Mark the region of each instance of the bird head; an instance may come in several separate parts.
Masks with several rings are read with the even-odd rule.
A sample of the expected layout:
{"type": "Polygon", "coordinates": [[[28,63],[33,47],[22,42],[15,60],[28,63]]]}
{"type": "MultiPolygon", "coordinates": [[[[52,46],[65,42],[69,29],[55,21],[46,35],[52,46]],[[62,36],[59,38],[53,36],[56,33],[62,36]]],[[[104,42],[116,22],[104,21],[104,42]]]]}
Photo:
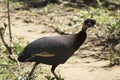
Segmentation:
{"type": "Polygon", "coordinates": [[[88,28],[93,27],[94,27],[95,23],[96,25],[96,20],[90,19],[86,19],[83,24],[82,30],[85,30],[85,32],[88,28]]]}

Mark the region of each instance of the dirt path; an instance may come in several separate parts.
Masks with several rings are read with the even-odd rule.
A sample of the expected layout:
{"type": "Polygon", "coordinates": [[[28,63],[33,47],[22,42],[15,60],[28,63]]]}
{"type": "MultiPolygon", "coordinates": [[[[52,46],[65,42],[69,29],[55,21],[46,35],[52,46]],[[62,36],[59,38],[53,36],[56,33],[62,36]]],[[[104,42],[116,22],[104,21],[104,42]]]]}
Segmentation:
{"type": "MultiPolygon", "coordinates": [[[[99,61],[90,57],[79,59],[81,58],[72,57],[68,62],[67,64],[63,65],[60,69],[61,74],[65,77],[65,80],[120,80],[120,75],[119,77],[120,71],[120,67],[107,68],[103,68],[101,67],[105,66],[109,64],[109,61],[99,61]]],[[[84,51],[83,52],[84,54],[84,51]]]]}

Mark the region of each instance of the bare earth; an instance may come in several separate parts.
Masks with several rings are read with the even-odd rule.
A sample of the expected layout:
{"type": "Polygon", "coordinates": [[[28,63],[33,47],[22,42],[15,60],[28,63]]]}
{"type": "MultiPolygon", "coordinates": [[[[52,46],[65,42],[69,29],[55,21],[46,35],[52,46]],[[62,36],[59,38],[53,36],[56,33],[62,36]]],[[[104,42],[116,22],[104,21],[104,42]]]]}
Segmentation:
{"type": "MultiPolygon", "coordinates": [[[[119,66],[115,66],[111,68],[102,68],[110,63],[109,62],[108,60],[103,60],[95,59],[89,56],[90,55],[94,54],[98,52],[100,52],[100,51],[96,46],[95,50],[96,49],[95,51],[91,51],[87,49],[88,50],[80,50],[80,52],[77,51],[73,57],[72,57],[64,64],[59,65],[56,70],[56,71],[59,75],[60,73],[62,77],[66,79],[64,80],[120,80],[120,68],[119,66]],[[83,57],[86,56],[88,57],[83,57]]],[[[37,16],[39,17],[39,21],[37,18],[37,20],[33,19],[32,23],[31,21],[30,23],[28,19],[28,23],[24,22],[25,21],[27,16],[25,15],[29,14],[28,11],[21,11],[23,10],[16,12],[11,12],[14,14],[11,14],[12,18],[11,22],[12,24],[12,33],[18,36],[19,37],[24,37],[26,41],[28,41],[30,42],[38,38],[45,36],[51,36],[60,35],[56,33],[55,33],[53,29],[40,23],[40,22],[46,18],[46,19],[48,18],[44,16],[46,15],[37,16]]],[[[40,80],[40,78],[45,76],[46,74],[46,72],[45,72],[41,74],[37,74],[38,78],[37,76],[36,80],[40,80]]],[[[42,66],[44,68],[49,68],[49,74],[50,72],[50,67],[46,65],[42,64],[40,64],[39,67],[42,66]]],[[[46,22],[46,24],[49,19],[44,21],[46,22]]],[[[28,65],[24,64],[27,66],[32,65],[30,64],[28,65]]],[[[86,44],[83,44],[84,47],[86,44]]],[[[29,67],[26,67],[26,68],[27,69],[29,67]]],[[[31,67],[32,68],[31,66],[29,69],[29,71],[31,67]]],[[[89,45],[89,44],[86,45],[90,46],[89,45]]],[[[67,14],[62,14],[65,15],[67,14]]],[[[71,30],[72,32],[72,27],[71,30]]],[[[53,76],[52,73],[51,75],[53,76]]],[[[63,17],[65,17],[64,15],[63,17]]],[[[28,18],[29,20],[29,17],[28,18]]]]}

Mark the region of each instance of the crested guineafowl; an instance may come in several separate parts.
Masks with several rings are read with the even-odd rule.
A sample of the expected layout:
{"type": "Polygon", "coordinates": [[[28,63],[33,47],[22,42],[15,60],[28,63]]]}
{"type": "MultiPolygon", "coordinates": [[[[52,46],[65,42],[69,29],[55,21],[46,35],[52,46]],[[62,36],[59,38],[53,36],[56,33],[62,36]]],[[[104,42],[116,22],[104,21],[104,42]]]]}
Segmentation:
{"type": "Polygon", "coordinates": [[[19,55],[18,57],[18,61],[23,62],[35,62],[35,64],[33,68],[29,74],[28,77],[32,77],[31,76],[35,69],[38,64],[41,63],[45,64],[52,65],[51,71],[57,80],[60,80],[56,73],[54,72],[56,67],[60,64],[64,64],[74,53],[83,43],[86,39],[87,35],[86,30],[89,28],[93,27],[95,25],[96,21],[92,19],[86,19],[83,24],[82,29],[81,31],[76,34],[72,34],[56,36],[52,37],[43,37],[36,40],[27,45],[24,49],[19,55]]]}

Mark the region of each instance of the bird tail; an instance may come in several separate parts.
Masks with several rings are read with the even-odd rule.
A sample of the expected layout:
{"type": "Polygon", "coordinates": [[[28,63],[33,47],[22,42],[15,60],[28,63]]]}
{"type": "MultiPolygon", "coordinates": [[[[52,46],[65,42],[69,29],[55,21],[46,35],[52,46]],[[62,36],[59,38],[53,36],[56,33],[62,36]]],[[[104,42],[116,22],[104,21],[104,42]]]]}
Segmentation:
{"type": "Polygon", "coordinates": [[[25,62],[26,60],[24,54],[25,53],[20,52],[22,53],[19,53],[18,57],[18,61],[21,62],[25,62]]]}

